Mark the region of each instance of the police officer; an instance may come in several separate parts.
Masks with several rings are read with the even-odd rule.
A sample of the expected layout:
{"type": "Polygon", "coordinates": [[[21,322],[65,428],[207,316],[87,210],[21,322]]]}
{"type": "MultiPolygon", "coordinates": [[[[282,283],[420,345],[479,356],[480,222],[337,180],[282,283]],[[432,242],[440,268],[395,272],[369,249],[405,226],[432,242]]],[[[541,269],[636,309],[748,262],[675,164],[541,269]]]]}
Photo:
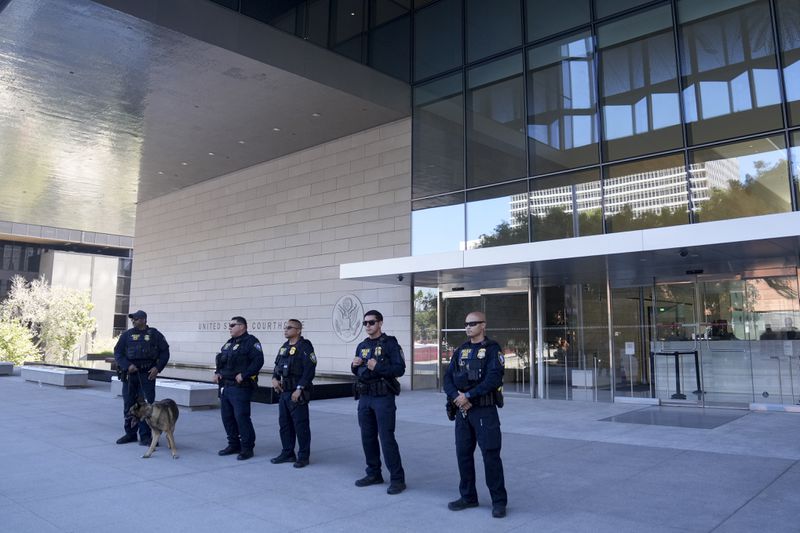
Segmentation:
{"type": "Polygon", "coordinates": [[[264,358],[259,340],[247,332],[247,321],[244,317],[236,316],[231,319],[229,326],[231,337],[222,347],[216,358],[216,369],[213,379],[220,387],[221,418],[227,435],[228,445],[217,453],[221,456],[237,454],[237,460],[246,460],[253,457],[255,434],[251,419],[251,398],[257,386],[257,376],[264,363],[264,358]]]}
{"type": "Polygon", "coordinates": [[[287,340],[281,347],[275,360],[272,382],[273,389],[279,394],[279,422],[282,450],[280,454],[269,461],[274,464],[293,462],[294,468],[303,468],[309,464],[311,432],[310,431],[308,403],[310,399],[312,382],[316,368],[316,358],[312,343],[302,336],[302,323],[295,319],[289,319],[284,329],[284,335],[287,340]],[[295,457],[295,439],[298,444],[298,453],[295,457]]]}
{"type": "Polygon", "coordinates": [[[500,456],[501,446],[501,433],[497,407],[502,405],[501,391],[504,369],[504,359],[499,344],[485,336],[486,319],[484,313],[473,311],[466,316],[465,329],[468,340],[454,352],[444,378],[444,390],[449,400],[454,402],[459,411],[455,417],[455,439],[460,478],[460,498],[447,504],[450,510],[457,511],[478,506],[474,460],[474,451],[477,443],[480,447],[483,457],[486,481],[492,500],[492,517],[499,518],[506,516],[507,495],[505,487],[502,461],[500,456]]]}
{"type": "Polygon", "coordinates": [[[155,381],[157,374],[163,371],[170,357],[169,346],[163,334],[156,329],[147,325],[147,315],[143,310],[139,310],[128,315],[132,322],[133,327],[122,334],[114,347],[114,356],[122,382],[124,414],[124,426],[125,434],[115,442],[119,445],[137,441],[137,427],[141,446],[150,446],[152,437],[149,425],[145,423],[139,423],[137,419],[128,413],[138,397],[142,397],[151,404],[155,401],[155,381]]]}
{"type": "Polygon", "coordinates": [[[397,379],[405,373],[405,363],[402,350],[395,337],[382,333],[383,315],[375,310],[370,310],[364,316],[363,325],[368,336],[356,347],[356,355],[351,366],[352,372],[357,376],[356,395],[358,401],[358,417],[363,447],[367,465],[366,476],[356,481],[354,485],[361,487],[383,483],[381,469],[380,452],[382,447],[385,462],[390,473],[390,485],[387,490],[387,494],[398,494],[405,490],[405,476],[395,436],[396,414],[395,396],[400,393],[400,385],[397,379]]]}

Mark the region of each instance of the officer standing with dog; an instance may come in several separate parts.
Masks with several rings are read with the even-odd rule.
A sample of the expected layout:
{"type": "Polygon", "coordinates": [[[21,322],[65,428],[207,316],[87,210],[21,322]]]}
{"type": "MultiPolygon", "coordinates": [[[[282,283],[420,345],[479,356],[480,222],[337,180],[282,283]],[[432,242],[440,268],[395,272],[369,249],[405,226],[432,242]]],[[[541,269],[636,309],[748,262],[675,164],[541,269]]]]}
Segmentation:
{"type": "Polygon", "coordinates": [[[460,498],[447,504],[450,510],[457,511],[478,506],[474,458],[476,443],[480,446],[483,457],[486,481],[492,500],[492,517],[499,518],[506,516],[507,495],[504,482],[503,464],[500,456],[502,436],[497,408],[503,404],[501,388],[503,383],[504,358],[499,344],[485,336],[486,320],[484,313],[473,311],[466,316],[465,329],[468,340],[454,352],[444,378],[444,389],[449,402],[453,403],[457,411],[448,415],[455,418],[455,440],[460,479],[460,498]]]}
{"type": "Polygon", "coordinates": [[[357,377],[355,393],[358,400],[358,419],[361,432],[362,444],[367,464],[366,476],[356,481],[354,485],[361,487],[384,483],[381,468],[380,453],[382,448],[385,462],[390,474],[390,485],[387,490],[387,494],[399,494],[406,488],[404,471],[397,442],[395,438],[396,410],[395,396],[400,393],[400,385],[397,379],[405,373],[405,363],[402,350],[396,338],[382,333],[383,315],[375,310],[371,310],[364,314],[363,325],[368,336],[356,347],[356,355],[351,365],[351,370],[357,377]]]}
{"type": "Polygon", "coordinates": [[[220,401],[222,421],[227,435],[228,445],[217,453],[221,456],[237,454],[237,460],[246,460],[252,458],[254,454],[255,433],[251,419],[251,399],[256,388],[258,374],[264,363],[262,348],[258,339],[247,332],[247,321],[244,317],[236,316],[231,319],[229,326],[231,337],[222,347],[216,358],[216,370],[212,380],[220,386],[220,401]]]}
{"type": "Polygon", "coordinates": [[[302,336],[302,323],[295,319],[289,319],[284,329],[284,335],[287,340],[281,347],[276,358],[272,379],[272,387],[279,396],[279,429],[282,448],[281,453],[270,460],[273,465],[292,461],[295,468],[303,468],[309,464],[311,438],[309,416],[309,405],[312,383],[315,373],[317,360],[312,343],[302,336]],[[295,440],[298,445],[298,452],[295,456],[295,440]]]}
{"type": "Polygon", "coordinates": [[[170,358],[169,346],[164,336],[158,330],[147,325],[147,315],[143,310],[138,310],[128,315],[132,322],[133,327],[122,334],[114,347],[114,355],[122,385],[122,390],[124,409],[124,424],[125,434],[116,441],[117,445],[136,442],[138,429],[140,446],[150,446],[152,437],[150,428],[146,423],[141,423],[129,413],[131,407],[135,404],[138,397],[143,397],[149,404],[155,401],[155,378],[165,367],[170,358]]]}

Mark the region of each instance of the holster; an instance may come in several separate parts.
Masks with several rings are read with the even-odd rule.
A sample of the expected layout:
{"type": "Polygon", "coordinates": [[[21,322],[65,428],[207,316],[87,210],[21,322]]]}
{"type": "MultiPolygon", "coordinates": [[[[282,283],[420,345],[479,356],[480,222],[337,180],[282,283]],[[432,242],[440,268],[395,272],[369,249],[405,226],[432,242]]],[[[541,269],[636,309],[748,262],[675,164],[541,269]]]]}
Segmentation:
{"type": "Polygon", "coordinates": [[[446,411],[447,416],[450,421],[455,421],[458,409],[453,400],[448,399],[445,405],[446,411]]]}

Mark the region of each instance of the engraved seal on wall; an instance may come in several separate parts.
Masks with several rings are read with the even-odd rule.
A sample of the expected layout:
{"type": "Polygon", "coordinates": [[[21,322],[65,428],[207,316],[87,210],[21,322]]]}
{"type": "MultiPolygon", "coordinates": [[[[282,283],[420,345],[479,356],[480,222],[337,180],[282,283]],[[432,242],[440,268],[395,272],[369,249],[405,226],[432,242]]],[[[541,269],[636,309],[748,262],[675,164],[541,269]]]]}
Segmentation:
{"type": "Polygon", "coordinates": [[[352,294],[346,294],[337,300],[333,309],[332,322],[333,330],[340,339],[345,342],[351,342],[358,338],[362,329],[362,320],[364,311],[363,306],[358,297],[352,294]]]}

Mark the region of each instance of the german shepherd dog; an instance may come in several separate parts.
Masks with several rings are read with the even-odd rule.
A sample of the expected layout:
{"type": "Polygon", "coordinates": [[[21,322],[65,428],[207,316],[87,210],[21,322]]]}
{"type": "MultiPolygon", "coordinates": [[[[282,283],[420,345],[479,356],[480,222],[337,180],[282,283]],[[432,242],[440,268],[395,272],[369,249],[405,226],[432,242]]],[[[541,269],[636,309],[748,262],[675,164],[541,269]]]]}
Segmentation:
{"type": "Polygon", "coordinates": [[[179,415],[179,411],[175,402],[171,399],[166,399],[149,404],[141,396],[130,409],[129,414],[140,421],[145,421],[150,427],[152,431],[151,445],[142,458],[150,458],[157,445],[162,432],[166,432],[166,438],[172,454],[173,459],[178,459],[177,451],[174,440],[174,433],[175,425],[179,415]]]}

